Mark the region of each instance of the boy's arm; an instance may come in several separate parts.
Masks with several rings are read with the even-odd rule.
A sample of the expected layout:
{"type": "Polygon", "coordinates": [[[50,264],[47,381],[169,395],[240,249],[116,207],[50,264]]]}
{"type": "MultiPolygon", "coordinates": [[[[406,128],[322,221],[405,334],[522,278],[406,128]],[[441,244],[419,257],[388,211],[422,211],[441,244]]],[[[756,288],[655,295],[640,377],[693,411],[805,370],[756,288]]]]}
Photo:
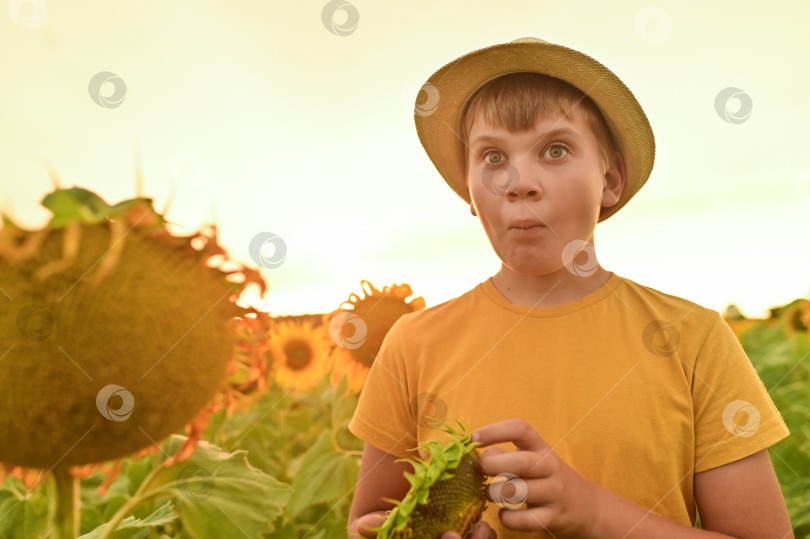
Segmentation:
{"type": "MultiPolygon", "coordinates": [[[[409,483],[404,476],[405,471],[413,473],[413,466],[407,462],[396,462],[398,457],[383,451],[370,444],[366,443],[364,447],[357,484],[348,519],[348,538],[353,539],[360,537],[376,537],[373,533],[366,535],[358,530],[358,519],[370,513],[378,512],[382,515],[385,511],[393,508],[394,504],[381,500],[385,498],[400,500],[405,497],[410,487],[409,483]]],[[[385,520],[381,517],[376,519],[370,518],[363,519],[364,526],[378,527],[385,520]]]]}
{"type": "Polygon", "coordinates": [[[599,537],[652,538],[698,538],[707,537],[745,539],[789,539],[794,537],[784,500],[766,449],[737,461],[709,470],[695,474],[695,494],[703,530],[687,527],[652,514],[611,492],[600,488],[595,535],[599,537]]]}
{"type": "Polygon", "coordinates": [[[763,450],[739,460],[695,475],[695,494],[702,525],[705,528],[739,537],[755,537],[759,538],[776,537],[782,539],[793,538],[793,533],[783,496],[767,449],[763,450]]]}

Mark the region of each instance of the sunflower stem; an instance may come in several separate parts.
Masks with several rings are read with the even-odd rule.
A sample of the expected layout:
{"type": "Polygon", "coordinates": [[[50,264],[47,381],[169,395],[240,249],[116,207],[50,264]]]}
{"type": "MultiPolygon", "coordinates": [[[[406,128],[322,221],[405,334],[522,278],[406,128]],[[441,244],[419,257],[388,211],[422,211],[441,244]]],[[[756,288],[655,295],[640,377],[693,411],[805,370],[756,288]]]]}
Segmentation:
{"type": "Polygon", "coordinates": [[[145,497],[134,496],[126,501],[113,516],[107,524],[99,536],[99,539],[108,539],[112,537],[118,526],[127,516],[131,515],[135,508],[147,498],[145,497]]]}
{"type": "Polygon", "coordinates": [[[164,468],[165,461],[156,458],[155,464],[151,470],[132,496],[125,502],[111,518],[98,537],[98,539],[111,539],[121,522],[127,517],[133,514],[135,508],[142,503],[153,498],[157,498],[161,496],[171,495],[171,489],[176,487],[179,481],[175,480],[160,484],[157,488],[150,490],[152,483],[164,468]]]}
{"type": "Polygon", "coordinates": [[[155,465],[133,495],[121,506],[108,522],[106,526],[99,536],[99,539],[110,539],[113,535],[119,524],[128,516],[132,514],[134,510],[138,505],[151,497],[158,495],[158,492],[149,493],[148,490],[152,481],[160,471],[163,465],[162,461],[157,460],[155,465]]]}
{"type": "Polygon", "coordinates": [[[73,539],[78,536],[80,527],[80,503],[79,488],[80,480],[71,474],[68,466],[57,466],[52,472],[55,485],[55,495],[52,499],[51,510],[55,532],[55,536],[59,539],[73,539]]]}

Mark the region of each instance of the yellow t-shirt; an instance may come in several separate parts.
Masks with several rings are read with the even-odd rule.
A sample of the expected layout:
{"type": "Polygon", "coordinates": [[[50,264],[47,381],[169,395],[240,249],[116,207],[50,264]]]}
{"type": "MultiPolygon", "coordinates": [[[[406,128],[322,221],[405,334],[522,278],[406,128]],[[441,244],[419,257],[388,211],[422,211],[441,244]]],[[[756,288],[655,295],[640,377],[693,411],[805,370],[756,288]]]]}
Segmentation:
{"type": "MultiPolygon", "coordinates": [[[[398,457],[416,457],[416,444],[432,439],[446,440],[447,434],[434,428],[441,420],[466,422],[472,430],[496,421],[517,417],[525,419],[566,463],[586,478],[665,518],[690,526],[695,524],[694,474],[746,457],[788,436],[789,431],[735,335],[718,312],[612,274],[600,288],[572,302],[544,309],[514,305],[498,291],[490,278],[459,297],[436,306],[401,317],[390,330],[373,365],[349,428],[360,439],[398,457]]],[[[490,503],[484,517],[502,539],[517,537],[549,537],[543,532],[519,532],[502,527],[496,504],[490,503]]]]}

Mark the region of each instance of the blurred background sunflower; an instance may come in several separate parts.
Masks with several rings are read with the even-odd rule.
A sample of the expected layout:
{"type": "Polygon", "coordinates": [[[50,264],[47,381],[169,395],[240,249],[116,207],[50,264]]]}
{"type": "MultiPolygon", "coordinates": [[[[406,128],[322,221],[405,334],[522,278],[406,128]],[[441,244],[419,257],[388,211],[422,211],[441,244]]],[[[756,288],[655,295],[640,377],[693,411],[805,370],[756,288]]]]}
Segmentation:
{"type": "Polygon", "coordinates": [[[332,371],[330,381],[334,385],[344,376],[348,377],[348,390],[352,393],[359,393],[365,383],[370,369],[386,335],[395,322],[402,316],[425,308],[425,301],[422,296],[407,300],[413,293],[411,287],[407,284],[384,286],[381,292],[368,281],[364,280],[360,282],[365,296],[361,297],[353,292],[347,301],[343,302],[338,310],[324,316],[324,326],[328,327],[330,337],[336,344],[332,353],[332,371]]]}
{"type": "Polygon", "coordinates": [[[270,372],[271,379],[285,389],[307,390],[313,388],[324,378],[330,367],[330,345],[328,337],[322,329],[314,326],[310,320],[284,320],[275,322],[270,329],[269,340],[269,349],[273,359],[273,363],[270,372]]]}

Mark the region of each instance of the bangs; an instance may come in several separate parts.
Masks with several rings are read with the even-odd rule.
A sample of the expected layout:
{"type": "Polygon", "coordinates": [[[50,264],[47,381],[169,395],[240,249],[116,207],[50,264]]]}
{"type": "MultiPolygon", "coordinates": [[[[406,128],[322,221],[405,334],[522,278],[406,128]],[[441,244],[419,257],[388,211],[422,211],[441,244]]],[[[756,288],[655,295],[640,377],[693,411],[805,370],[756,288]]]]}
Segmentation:
{"type": "Polygon", "coordinates": [[[460,117],[460,127],[463,138],[464,168],[466,173],[468,160],[468,147],[467,143],[474,120],[478,117],[493,126],[505,129],[512,133],[531,129],[537,120],[553,115],[560,115],[570,120],[574,110],[579,110],[597,140],[604,173],[611,162],[614,151],[618,148],[601,113],[592,100],[580,90],[560,79],[537,73],[520,72],[500,76],[490,81],[476,91],[467,102],[460,117]]]}

